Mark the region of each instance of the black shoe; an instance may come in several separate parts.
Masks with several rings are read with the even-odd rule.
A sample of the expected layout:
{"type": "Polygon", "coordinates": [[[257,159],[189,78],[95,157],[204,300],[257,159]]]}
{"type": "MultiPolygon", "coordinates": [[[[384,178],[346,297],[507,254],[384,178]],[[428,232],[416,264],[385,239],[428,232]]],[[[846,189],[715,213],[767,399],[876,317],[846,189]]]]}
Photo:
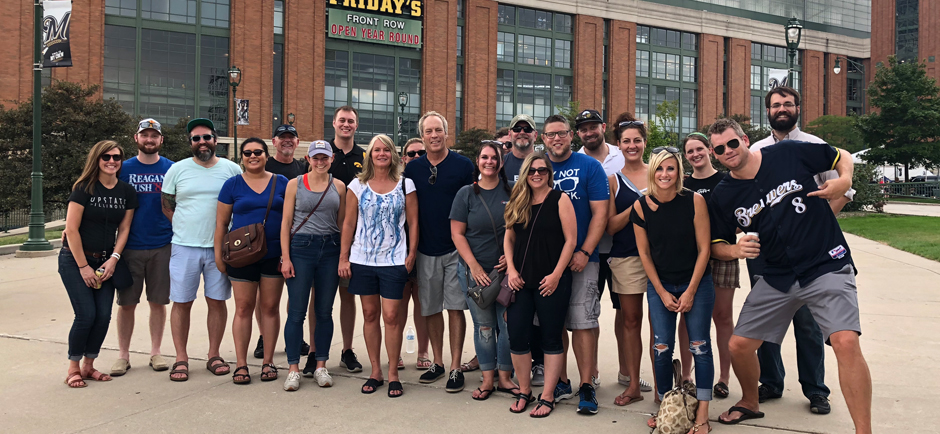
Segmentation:
{"type": "Polygon", "coordinates": [[[758,389],[759,395],[759,403],[763,403],[766,401],[774,399],[778,399],[782,397],[782,393],[775,392],[768,386],[761,384],[758,389]]]}
{"type": "MultiPolygon", "coordinates": [[[[302,340],[302,343],[300,349],[300,354],[309,354],[310,352],[310,346],[307,342],[302,340]]],[[[286,353],[286,348],[285,351],[286,353]]]]}
{"type": "Polygon", "coordinates": [[[342,352],[340,360],[340,366],[347,369],[348,372],[352,373],[361,372],[362,370],[362,365],[358,362],[356,354],[354,353],[352,349],[348,349],[342,352]]]}
{"type": "Polygon", "coordinates": [[[445,375],[445,369],[442,365],[434,364],[424,373],[420,376],[419,381],[421,383],[432,383],[436,381],[445,375]]]}
{"type": "Polygon", "coordinates": [[[315,354],[312,353],[308,355],[307,360],[305,366],[302,371],[302,376],[309,378],[314,377],[314,373],[316,369],[317,362],[316,359],[315,354]]]}
{"type": "Polygon", "coordinates": [[[258,359],[262,359],[264,356],[264,350],[263,337],[259,336],[256,347],[253,353],[253,356],[258,359]]]}
{"type": "Polygon", "coordinates": [[[462,391],[464,388],[464,375],[459,369],[451,370],[445,389],[447,392],[454,393],[462,391]]]}
{"type": "Polygon", "coordinates": [[[825,415],[830,413],[831,409],[829,401],[827,397],[822,395],[817,394],[809,397],[810,403],[810,411],[815,414],[825,415]]]}

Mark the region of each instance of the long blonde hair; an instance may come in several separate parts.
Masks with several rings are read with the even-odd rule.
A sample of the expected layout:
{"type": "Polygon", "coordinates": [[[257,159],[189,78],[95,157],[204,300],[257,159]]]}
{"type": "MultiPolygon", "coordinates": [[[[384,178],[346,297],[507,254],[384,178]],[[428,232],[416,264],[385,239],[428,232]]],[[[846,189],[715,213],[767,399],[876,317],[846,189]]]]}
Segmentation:
{"type": "Polygon", "coordinates": [[[648,181],[648,188],[644,193],[648,196],[652,195],[654,196],[660,193],[660,190],[656,183],[656,170],[666,161],[671,158],[677,160],[677,170],[675,186],[675,190],[677,194],[682,194],[683,188],[683,184],[684,170],[682,160],[679,156],[670,152],[664,150],[656,154],[651,154],[648,166],[648,171],[647,175],[648,181]]]}
{"type": "Polygon", "coordinates": [[[375,177],[375,169],[372,162],[372,155],[374,147],[377,141],[381,141],[389,150],[391,154],[391,166],[389,169],[389,177],[393,182],[398,182],[401,172],[401,160],[399,155],[392,140],[388,135],[380,134],[374,137],[367,148],[363,162],[363,166],[362,170],[357,176],[361,184],[364,184],[375,177]]]}
{"type": "Polygon", "coordinates": [[[520,170],[520,179],[515,183],[508,203],[505,208],[504,216],[507,228],[517,223],[521,223],[523,227],[527,227],[531,214],[532,189],[528,184],[528,174],[534,161],[539,160],[543,160],[549,171],[547,175],[547,181],[549,188],[553,188],[553,168],[550,160],[544,153],[538,152],[534,152],[525,158],[520,170]]]}
{"type": "Polygon", "coordinates": [[[73,190],[77,189],[79,186],[83,186],[87,194],[94,194],[94,188],[100,172],[99,165],[100,156],[116,148],[120,150],[120,162],[123,163],[125,156],[124,150],[119,146],[117,142],[110,140],[104,140],[96,143],[90,150],[82,173],[73,185],[73,190]]]}

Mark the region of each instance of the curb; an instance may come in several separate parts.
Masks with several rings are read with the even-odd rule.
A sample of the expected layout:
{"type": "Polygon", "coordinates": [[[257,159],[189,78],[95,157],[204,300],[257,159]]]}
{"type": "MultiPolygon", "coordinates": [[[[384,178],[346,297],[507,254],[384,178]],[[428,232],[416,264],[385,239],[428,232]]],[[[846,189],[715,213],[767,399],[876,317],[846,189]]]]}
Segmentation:
{"type": "MultiPolygon", "coordinates": [[[[21,248],[22,244],[14,244],[10,245],[0,246],[0,255],[4,255],[15,254],[17,250],[21,248]]],[[[49,240],[54,249],[61,248],[62,243],[61,239],[49,240]]]]}

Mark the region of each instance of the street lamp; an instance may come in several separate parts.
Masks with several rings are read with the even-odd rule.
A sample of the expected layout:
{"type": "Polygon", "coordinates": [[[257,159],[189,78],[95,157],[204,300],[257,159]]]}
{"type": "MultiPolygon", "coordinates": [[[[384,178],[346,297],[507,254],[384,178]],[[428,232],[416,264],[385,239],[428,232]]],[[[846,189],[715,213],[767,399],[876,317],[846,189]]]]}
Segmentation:
{"type": "Polygon", "coordinates": [[[788,68],[788,86],[793,87],[793,69],[794,61],[800,41],[803,27],[799,21],[795,18],[790,18],[785,27],[785,33],[789,59],[788,68]]]}
{"type": "MultiPolygon", "coordinates": [[[[864,65],[858,62],[852,60],[844,56],[836,56],[835,65],[833,71],[836,75],[840,74],[842,69],[841,65],[840,60],[845,60],[849,65],[853,67],[864,76],[865,72],[864,65]]],[[[867,99],[863,90],[862,92],[862,109],[863,113],[867,113],[867,99]]],[[[864,83],[864,79],[862,82],[864,83]]]]}
{"type": "Polygon", "coordinates": [[[399,136],[399,147],[403,149],[405,140],[404,135],[403,126],[404,110],[408,103],[408,94],[405,92],[400,92],[398,95],[398,100],[400,108],[400,115],[398,120],[399,128],[398,134],[399,136]]]}
{"type": "Polygon", "coordinates": [[[292,112],[287,115],[287,120],[289,125],[293,126],[293,125],[295,121],[295,116],[292,112]]]}
{"type": "Polygon", "coordinates": [[[228,70],[229,83],[232,88],[233,102],[233,111],[235,115],[233,121],[233,148],[230,153],[233,157],[233,161],[237,163],[238,159],[237,130],[238,115],[237,96],[237,88],[241,80],[241,70],[234,65],[228,70]]]}

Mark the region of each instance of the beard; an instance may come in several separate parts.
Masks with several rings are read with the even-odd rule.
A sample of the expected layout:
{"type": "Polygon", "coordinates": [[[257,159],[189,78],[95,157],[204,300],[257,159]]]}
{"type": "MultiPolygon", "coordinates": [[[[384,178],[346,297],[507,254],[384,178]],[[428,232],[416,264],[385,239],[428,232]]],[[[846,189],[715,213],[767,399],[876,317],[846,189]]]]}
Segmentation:
{"type": "Polygon", "coordinates": [[[594,151],[598,149],[603,145],[605,141],[603,136],[599,136],[591,140],[584,140],[581,144],[589,150],[594,151]]]}
{"type": "Polygon", "coordinates": [[[516,140],[512,142],[512,147],[521,151],[523,151],[527,150],[531,148],[533,144],[531,140],[525,139],[519,139],[521,140],[516,140]]]}
{"type": "Polygon", "coordinates": [[[151,155],[158,153],[161,149],[162,145],[158,144],[151,146],[145,145],[138,143],[137,146],[139,151],[145,154],[151,155]]]}
{"type": "Polygon", "coordinates": [[[209,149],[204,151],[200,151],[199,148],[203,146],[201,144],[193,148],[192,152],[195,158],[203,162],[209,162],[215,154],[216,146],[215,144],[205,144],[209,149]]]}
{"type": "Polygon", "coordinates": [[[780,114],[776,117],[769,119],[769,123],[772,129],[776,131],[784,131],[789,132],[795,126],[798,121],[799,117],[798,115],[792,115],[788,114],[786,120],[780,120],[780,114]]]}

